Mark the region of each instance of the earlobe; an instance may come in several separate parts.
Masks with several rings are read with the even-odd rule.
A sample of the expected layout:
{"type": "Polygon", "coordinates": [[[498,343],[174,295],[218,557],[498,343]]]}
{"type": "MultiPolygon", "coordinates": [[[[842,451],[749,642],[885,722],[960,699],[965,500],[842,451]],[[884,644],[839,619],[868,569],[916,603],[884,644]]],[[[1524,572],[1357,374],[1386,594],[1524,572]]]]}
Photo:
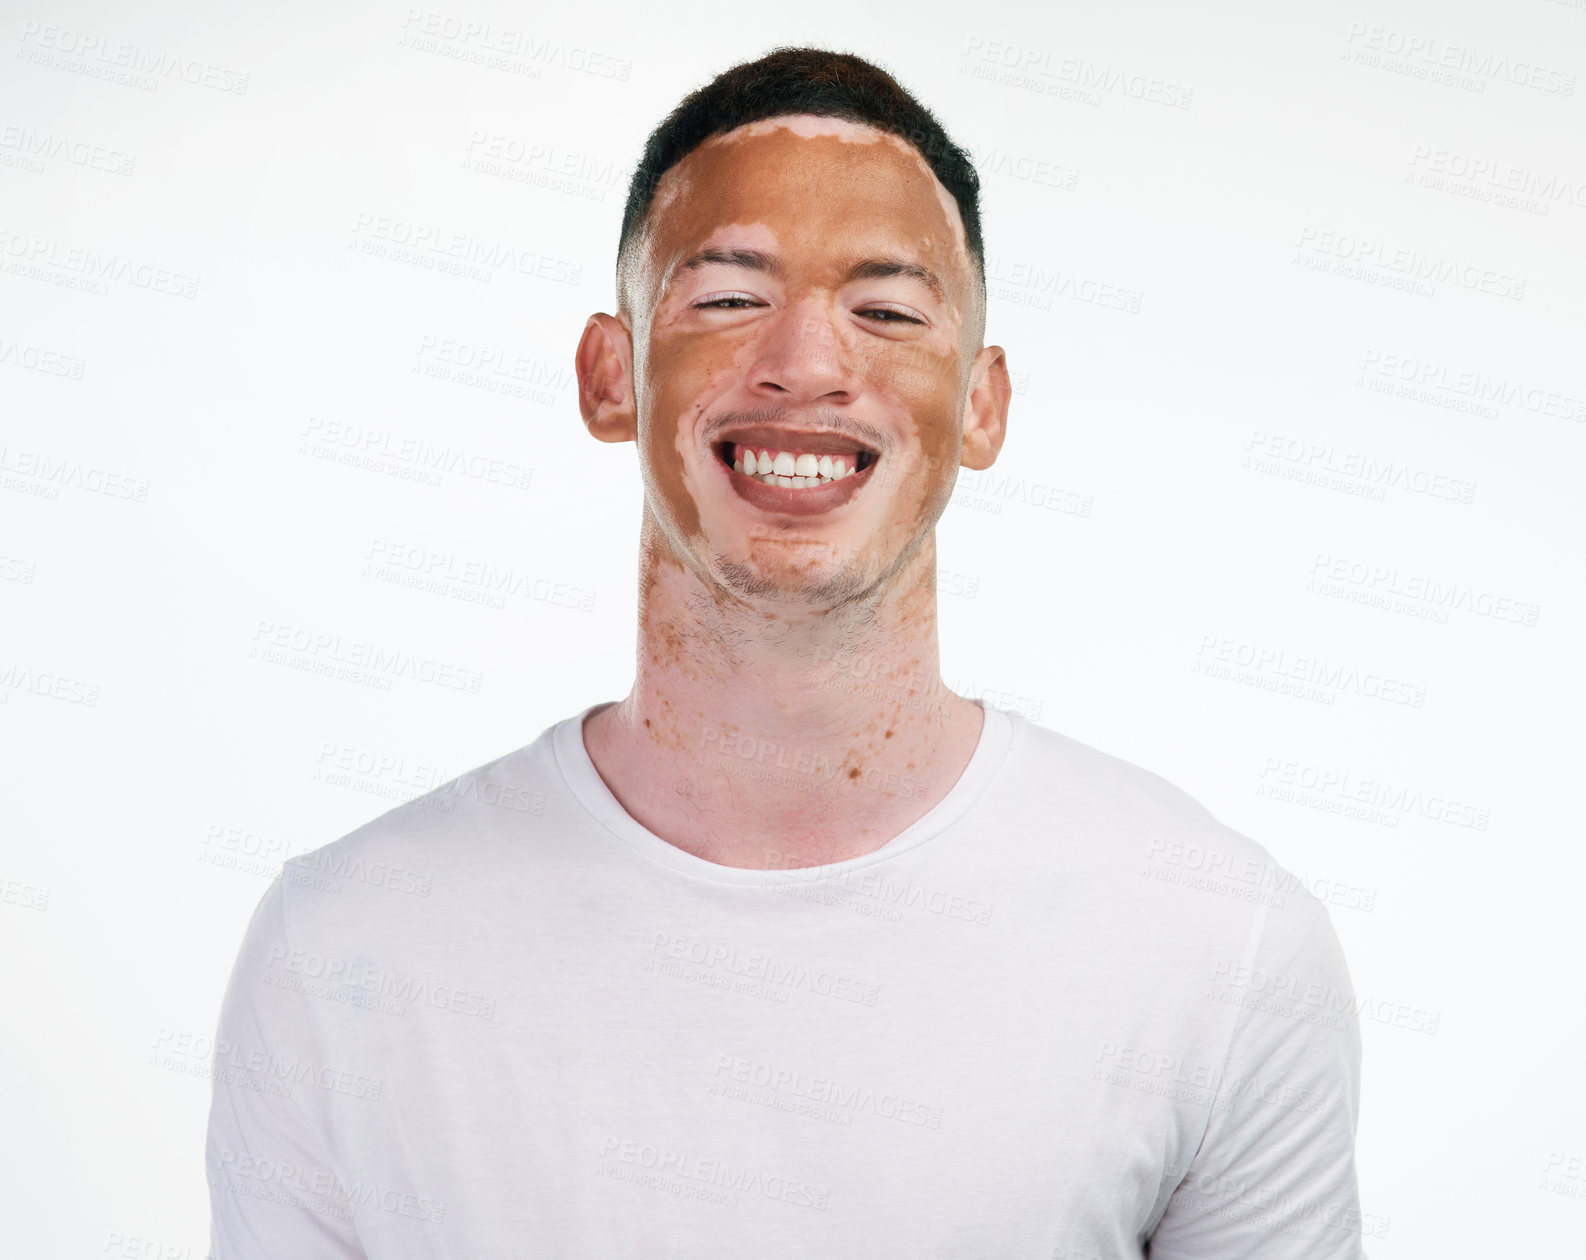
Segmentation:
{"type": "Polygon", "coordinates": [[[961,465],[976,470],[988,469],[995,461],[1005,438],[1007,417],[1012,393],[1004,350],[999,346],[987,346],[977,355],[971,378],[971,386],[966,400],[961,447],[961,465]]]}
{"type": "Polygon", "coordinates": [[[607,442],[635,441],[637,436],[635,397],[632,376],[632,339],[628,328],[617,318],[604,313],[589,316],[575,353],[575,370],[581,415],[592,436],[607,442]]]}

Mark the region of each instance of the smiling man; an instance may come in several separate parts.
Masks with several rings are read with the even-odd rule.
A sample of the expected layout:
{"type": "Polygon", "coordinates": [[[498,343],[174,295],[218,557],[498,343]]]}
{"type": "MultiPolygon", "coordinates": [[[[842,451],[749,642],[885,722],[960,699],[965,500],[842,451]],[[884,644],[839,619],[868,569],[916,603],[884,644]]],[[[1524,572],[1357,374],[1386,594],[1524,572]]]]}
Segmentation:
{"type": "Polygon", "coordinates": [[[627,202],[618,256],[618,313],[591,316],[575,354],[584,422],[599,440],[636,443],[643,484],[637,669],[631,692],[558,721],[533,742],[291,863],[254,912],[221,1012],[208,1152],[216,1257],[1058,1257],[1342,1260],[1363,1255],[1353,1156],[1359,1056],[1355,998],[1325,909],[1256,845],[1155,775],[942,685],[937,650],[934,534],[960,467],[989,468],[1003,445],[1010,393],[1004,351],[984,344],[985,294],[976,173],[929,112],[872,63],[820,49],[785,49],[729,71],[685,99],[650,137],[627,202]]]}

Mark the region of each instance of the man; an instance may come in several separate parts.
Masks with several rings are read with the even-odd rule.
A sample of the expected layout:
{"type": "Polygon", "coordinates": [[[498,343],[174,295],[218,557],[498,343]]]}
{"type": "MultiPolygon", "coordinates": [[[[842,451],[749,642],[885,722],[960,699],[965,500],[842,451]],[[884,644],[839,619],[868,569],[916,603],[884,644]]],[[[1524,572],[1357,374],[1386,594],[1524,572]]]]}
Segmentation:
{"type": "Polygon", "coordinates": [[[591,316],[576,354],[582,414],[596,438],[637,444],[644,489],[638,665],[630,694],[559,721],[534,741],[292,863],[256,909],[224,1003],[208,1151],[216,1257],[963,1257],[1342,1258],[1362,1255],[1353,1155],[1359,1044],[1347,973],[1324,909],[1247,841],[1158,777],[942,685],[937,662],[934,530],[961,467],[988,468],[1002,445],[1010,392],[1004,351],[983,344],[985,297],[975,171],[928,112],[868,61],[819,50],[783,48],[692,93],[650,138],[626,207],[618,265],[618,314],[591,316]],[[1213,889],[1172,879],[1194,864],[1228,876],[1213,889]]]}

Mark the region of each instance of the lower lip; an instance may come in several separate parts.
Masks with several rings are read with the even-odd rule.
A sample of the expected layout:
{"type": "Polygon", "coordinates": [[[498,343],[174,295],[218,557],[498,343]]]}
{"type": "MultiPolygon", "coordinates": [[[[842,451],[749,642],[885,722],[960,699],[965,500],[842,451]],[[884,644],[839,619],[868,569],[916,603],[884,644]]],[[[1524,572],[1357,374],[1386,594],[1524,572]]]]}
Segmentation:
{"type": "Polygon", "coordinates": [[[786,487],[769,484],[756,477],[737,471],[715,456],[716,463],[726,472],[733,490],[748,503],[767,512],[789,515],[811,515],[829,511],[849,502],[867,482],[877,463],[874,457],[864,469],[818,486],[786,487]]]}

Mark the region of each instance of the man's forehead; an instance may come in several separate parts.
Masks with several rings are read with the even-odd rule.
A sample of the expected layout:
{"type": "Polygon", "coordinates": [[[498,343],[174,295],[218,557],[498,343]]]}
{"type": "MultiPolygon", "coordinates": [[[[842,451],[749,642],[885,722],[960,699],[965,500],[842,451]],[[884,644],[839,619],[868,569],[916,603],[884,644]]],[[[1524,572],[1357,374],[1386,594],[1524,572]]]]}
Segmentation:
{"type": "MultiPolygon", "coordinates": [[[[902,138],[868,124],[823,115],[793,114],[758,120],[709,138],[667,171],[659,182],[648,217],[652,233],[665,222],[669,228],[687,230],[682,223],[667,223],[668,213],[681,200],[689,202],[696,216],[717,217],[710,212],[719,206],[725,210],[725,200],[690,195],[710,187],[722,164],[740,156],[752,160],[754,153],[802,154],[839,161],[879,161],[896,175],[900,164],[912,167],[926,180],[959,252],[967,250],[962,218],[956,202],[915,147],[902,138]]],[[[759,173],[741,172],[753,179],[752,187],[775,188],[775,178],[760,180],[759,173]]],[[[902,197],[888,200],[903,210],[902,197]]]]}

